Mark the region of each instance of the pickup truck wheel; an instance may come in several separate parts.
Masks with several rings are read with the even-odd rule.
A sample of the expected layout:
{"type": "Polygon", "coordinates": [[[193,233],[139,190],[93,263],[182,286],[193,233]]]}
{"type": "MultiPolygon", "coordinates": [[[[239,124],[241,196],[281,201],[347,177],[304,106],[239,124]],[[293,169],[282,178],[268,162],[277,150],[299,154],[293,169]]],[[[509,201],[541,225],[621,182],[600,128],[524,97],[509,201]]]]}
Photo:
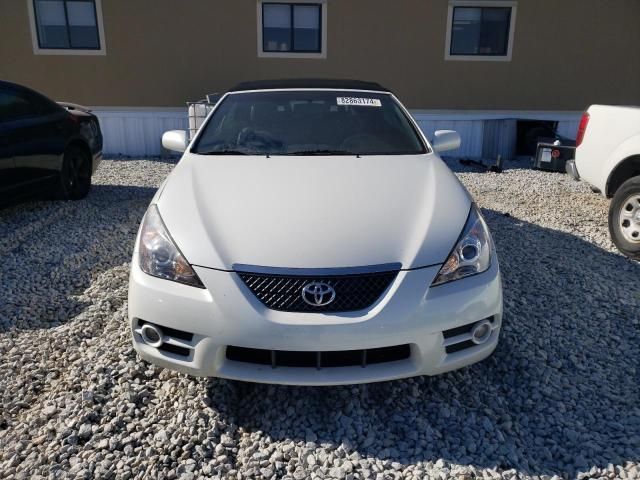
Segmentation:
{"type": "Polygon", "coordinates": [[[624,183],[617,191],[611,203],[609,214],[609,229],[614,243],[621,252],[627,256],[640,261],[640,177],[634,177],[624,183]]]}
{"type": "Polygon", "coordinates": [[[64,154],[62,169],[60,176],[60,181],[57,192],[57,197],[64,200],[78,200],[87,196],[91,185],[91,176],[92,170],[91,159],[84,149],[74,146],[69,146],[64,154]]]}

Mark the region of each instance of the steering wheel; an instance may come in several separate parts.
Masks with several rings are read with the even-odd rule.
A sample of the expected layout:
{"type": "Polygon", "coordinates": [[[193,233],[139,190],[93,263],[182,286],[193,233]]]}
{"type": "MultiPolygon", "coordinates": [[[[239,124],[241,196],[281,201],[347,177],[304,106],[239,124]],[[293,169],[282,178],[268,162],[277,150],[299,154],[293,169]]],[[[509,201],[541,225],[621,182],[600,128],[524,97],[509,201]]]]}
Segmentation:
{"type": "Polygon", "coordinates": [[[375,151],[380,150],[385,150],[389,148],[389,144],[375,135],[364,133],[356,134],[346,138],[340,145],[340,149],[348,151],[364,151],[371,150],[375,151]]]}
{"type": "Polygon", "coordinates": [[[279,150],[283,148],[283,142],[275,138],[269,133],[265,131],[259,131],[249,127],[244,127],[239,133],[237,139],[237,146],[246,146],[262,148],[266,148],[272,150],[279,150]]]}
{"type": "Polygon", "coordinates": [[[250,127],[244,127],[238,134],[236,141],[237,145],[243,145],[251,141],[255,141],[256,137],[257,137],[256,133],[254,129],[250,127]]]}

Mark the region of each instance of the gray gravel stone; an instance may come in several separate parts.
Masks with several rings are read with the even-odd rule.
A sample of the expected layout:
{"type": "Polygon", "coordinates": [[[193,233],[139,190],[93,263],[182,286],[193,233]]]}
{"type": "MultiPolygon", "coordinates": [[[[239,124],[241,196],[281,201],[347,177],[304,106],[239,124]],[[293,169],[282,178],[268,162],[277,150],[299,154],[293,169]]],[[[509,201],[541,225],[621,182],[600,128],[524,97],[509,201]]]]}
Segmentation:
{"type": "Polygon", "coordinates": [[[483,209],[497,245],[504,280],[505,317],[501,343],[493,356],[480,364],[444,375],[367,385],[324,388],[284,387],[192,378],[142,363],[134,354],[126,324],[128,268],[137,228],[154,191],[174,166],[172,161],[119,159],[105,161],[97,172],[89,198],[79,202],[31,202],[0,211],[0,470],[2,478],[87,478],[157,479],[320,478],[377,479],[640,478],[640,265],[620,256],[611,245],[606,224],[608,202],[566,176],[526,170],[523,163],[511,162],[502,175],[477,171],[449,162],[483,209]]]}

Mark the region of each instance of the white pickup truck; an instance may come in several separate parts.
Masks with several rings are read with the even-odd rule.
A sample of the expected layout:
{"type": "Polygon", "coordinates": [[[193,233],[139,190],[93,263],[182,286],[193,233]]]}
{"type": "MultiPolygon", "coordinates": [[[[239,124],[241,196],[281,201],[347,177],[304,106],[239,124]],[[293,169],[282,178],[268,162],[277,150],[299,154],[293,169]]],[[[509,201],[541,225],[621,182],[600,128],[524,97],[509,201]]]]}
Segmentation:
{"type": "Polygon", "coordinates": [[[591,184],[595,190],[612,199],[609,212],[609,229],[613,241],[620,251],[631,258],[640,260],[640,107],[630,107],[593,105],[584,114],[579,125],[575,161],[567,162],[567,172],[576,180],[581,179],[591,184]]]}

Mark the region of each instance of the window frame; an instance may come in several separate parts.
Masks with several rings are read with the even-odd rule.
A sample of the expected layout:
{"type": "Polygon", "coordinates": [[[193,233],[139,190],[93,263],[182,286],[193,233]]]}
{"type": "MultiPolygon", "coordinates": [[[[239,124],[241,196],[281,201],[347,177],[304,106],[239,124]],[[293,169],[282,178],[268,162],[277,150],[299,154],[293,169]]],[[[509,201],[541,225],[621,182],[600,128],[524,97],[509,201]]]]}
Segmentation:
{"type": "Polygon", "coordinates": [[[516,22],[517,10],[517,1],[511,0],[450,0],[448,7],[445,47],[445,61],[485,61],[508,62],[512,60],[516,22]],[[451,53],[451,47],[453,36],[453,23],[454,11],[456,7],[487,8],[511,8],[509,26],[509,30],[507,38],[507,50],[505,55],[471,54],[460,55],[451,53]]]}
{"type": "MultiPolygon", "coordinates": [[[[69,47],[57,48],[41,47],[38,31],[37,16],[35,10],[35,0],[26,0],[28,8],[33,49],[34,54],[39,55],[106,55],[106,47],[103,22],[102,7],[102,0],[93,0],[95,12],[96,25],[98,33],[99,48],[77,48],[69,47]]],[[[66,14],[66,0],[63,0],[65,7],[65,16],[66,14]]],[[[67,29],[69,27],[67,22],[67,29]]]]}
{"type": "Polygon", "coordinates": [[[297,0],[293,1],[273,0],[257,0],[257,46],[259,58],[295,58],[318,59],[325,59],[327,56],[327,0],[297,0]],[[290,6],[292,46],[293,48],[293,28],[294,6],[318,6],[320,9],[319,26],[320,42],[320,51],[272,51],[264,50],[264,43],[263,39],[264,31],[263,5],[281,5],[290,6]]]}

